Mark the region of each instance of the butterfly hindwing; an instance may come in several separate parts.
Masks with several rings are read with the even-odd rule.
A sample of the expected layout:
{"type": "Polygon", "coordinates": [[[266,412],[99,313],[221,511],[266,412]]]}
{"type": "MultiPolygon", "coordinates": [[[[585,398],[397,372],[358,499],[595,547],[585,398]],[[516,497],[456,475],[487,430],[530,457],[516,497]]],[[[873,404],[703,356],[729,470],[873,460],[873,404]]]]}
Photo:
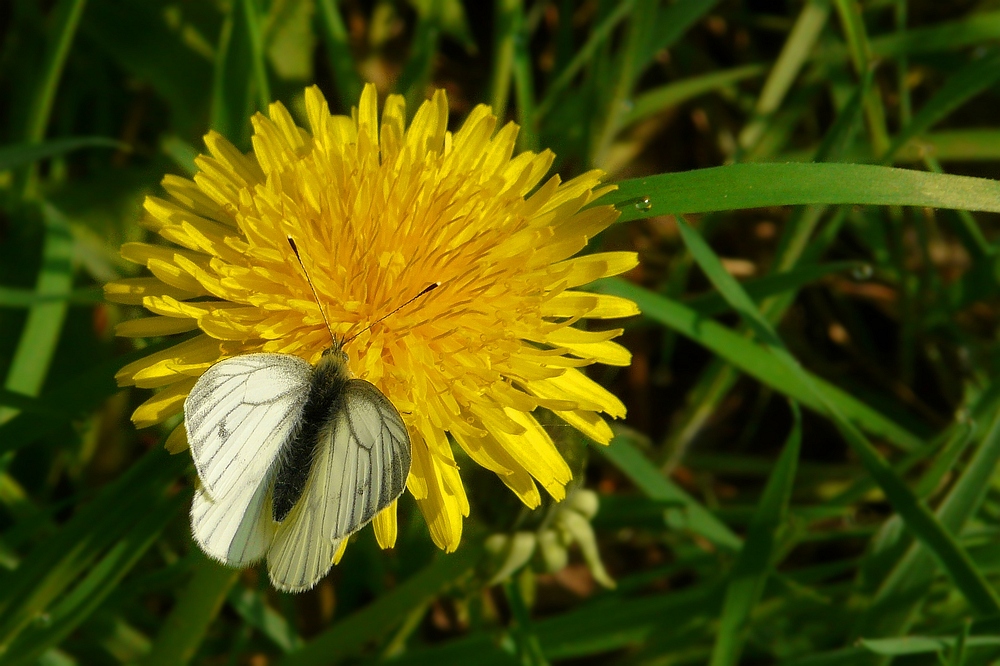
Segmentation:
{"type": "Polygon", "coordinates": [[[192,534],[202,550],[212,558],[234,567],[243,567],[260,560],[266,555],[274,537],[274,525],[265,509],[269,484],[263,483],[255,488],[251,485],[239,488],[234,494],[214,501],[201,487],[196,489],[191,509],[192,534]]]}
{"type": "Polygon", "coordinates": [[[267,554],[268,569],[270,580],[276,589],[288,592],[299,592],[312,588],[323,578],[333,565],[333,558],[340,544],[340,540],[331,541],[322,534],[316,499],[322,491],[322,480],[310,477],[304,496],[292,510],[286,519],[277,525],[273,541],[267,554]]]}
{"type": "Polygon", "coordinates": [[[200,377],[185,402],[185,425],[192,454],[202,485],[196,492],[191,511],[192,532],[196,541],[209,556],[233,566],[244,566],[265,557],[274,536],[274,528],[267,509],[275,462],[284,444],[297,428],[312,369],[308,363],[294,356],[278,354],[249,354],[217,362],[200,377]]]}

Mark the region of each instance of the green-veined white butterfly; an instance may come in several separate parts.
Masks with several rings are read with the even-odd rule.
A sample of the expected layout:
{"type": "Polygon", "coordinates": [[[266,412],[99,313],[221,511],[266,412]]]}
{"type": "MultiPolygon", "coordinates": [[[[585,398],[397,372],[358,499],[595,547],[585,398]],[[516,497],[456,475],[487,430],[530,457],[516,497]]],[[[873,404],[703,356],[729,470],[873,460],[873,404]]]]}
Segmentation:
{"type": "MultiPolygon", "coordinates": [[[[280,590],[297,592],[311,588],[329,571],[341,542],[370,521],[380,511],[397,499],[404,489],[411,462],[410,443],[405,424],[393,404],[370,382],[350,378],[342,342],[331,333],[333,343],[315,367],[295,355],[254,352],[215,363],[199,378],[184,403],[186,431],[201,487],[196,490],[191,511],[192,534],[207,555],[234,568],[248,566],[266,557],[271,583],[280,590]]],[[[405,304],[435,288],[433,284],[405,304]]]]}

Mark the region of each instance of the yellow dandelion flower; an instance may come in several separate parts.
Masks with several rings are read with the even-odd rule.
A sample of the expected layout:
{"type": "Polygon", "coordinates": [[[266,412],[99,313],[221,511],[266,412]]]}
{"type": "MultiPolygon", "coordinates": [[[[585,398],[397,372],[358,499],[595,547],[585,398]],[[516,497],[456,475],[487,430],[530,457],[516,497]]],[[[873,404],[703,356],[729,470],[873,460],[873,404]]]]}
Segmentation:
{"type": "MultiPolygon", "coordinates": [[[[411,437],[412,465],[406,486],[424,514],[435,544],[449,551],[456,549],[469,506],[451,446],[456,443],[477,463],[493,471],[530,508],[540,504],[539,483],[555,500],[563,499],[571,471],[531,412],[543,406],[594,441],[607,445],[613,435],[600,413],[619,419],[626,414],[623,403],[579,369],[594,362],[625,366],[631,355],[613,340],[622,330],[593,332],[573,327],[582,318],[622,318],[639,313],[631,300],[573,290],[601,277],[622,273],[637,264],[635,253],[611,252],[575,257],[590,239],[617,219],[614,207],[587,205],[614,186],[600,186],[601,172],[591,171],[564,183],[556,175],[541,182],[554,160],[551,152],[513,154],[518,127],[513,122],[496,131],[497,120],[486,105],[474,108],[458,132],[447,131],[448,107],[443,90],[422,104],[407,128],[403,97],[388,97],[379,122],[375,87],[368,85],[352,117],[331,115],[322,93],[314,86],[304,93],[310,131],[298,127],[280,102],[253,118],[253,151],[244,155],[217,133],[208,133],[193,181],[170,175],[162,181],[169,198],[147,197],[145,224],[172,245],[126,243],[121,255],[148,268],[152,275],[108,283],[106,297],[120,303],[141,304],[156,316],[122,323],[118,335],[157,336],[200,330],[196,336],[124,367],[117,376],[119,384],[159,390],[132,414],[136,426],[150,426],[181,412],[185,398],[200,375],[216,361],[251,352],[287,353],[315,363],[331,342],[322,315],[286,238],[293,238],[335,333],[361,332],[345,346],[350,372],[378,387],[402,413],[411,437]],[[409,307],[378,321],[434,282],[441,284],[409,307]]],[[[394,504],[373,520],[378,542],[386,548],[396,540],[394,504]]],[[[186,446],[183,426],[168,436],[167,448],[176,453],[186,446]]]]}

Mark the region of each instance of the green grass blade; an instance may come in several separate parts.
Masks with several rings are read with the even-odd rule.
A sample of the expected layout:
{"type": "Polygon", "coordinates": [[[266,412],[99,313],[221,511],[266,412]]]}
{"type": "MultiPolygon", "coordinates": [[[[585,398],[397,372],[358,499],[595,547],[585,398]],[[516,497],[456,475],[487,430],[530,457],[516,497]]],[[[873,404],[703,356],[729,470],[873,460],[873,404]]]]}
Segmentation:
{"type": "Polygon", "coordinates": [[[718,4],[718,0],[679,0],[666,6],[661,6],[654,26],[650,26],[649,37],[636,54],[633,74],[637,77],[656,57],[660,52],[673,46],[686,32],[706,15],[718,4]]]}
{"type": "Polygon", "coordinates": [[[61,0],[52,11],[55,17],[52,35],[46,50],[46,58],[40,83],[35,97],[29,124],[25,136],[29,142],[39,142],[45,136],[59,82],[61,78],[67,57],[74,40],[87,0],[61,0]]]}
{"type": "MultiPolygon", "coordinates": [[[[7,390],[36,397],[41,391],[48,373],[62,329],[68,307],[66,301],[53,301],[34,305],[30,309],[9,369],[4,385],[7,390]]],[[[68,220],[50,204],[42,203],[42,211],[46,232],[42,253],[41,265],[36,284],[36,293],[43,296],[64,294],[72,289],[73,271],[73,239],[68,220]]],[[[16,411],[0,408],[0,424],[4,424],[16,415],[16,411]]]]}
{"type": "Polygon", "coordinates": [[[268,79],[262,22],[263,18],[257,0],[242,0],[242,16],[245,21],[245,28],[250,49],[254,87],[257,95],[257,105],[259,110],[265,110],[271,102],[270,84],[268,79]]]}
{"type": "Polygon", "coordinates": [[[64,594],[117,540],[146,518],[149,507],[159,504],[167,491],[190,462],[187,456],[170,456],[158,447],[147,454],[115,482],[107,486],[91,501],[85,505],[54,535],[39,544],[24,558],[17,570],[0,574],[0,649],[6,646],[38,616],[48,611],[64,594]]]}
{"type": "Polygon", "coordinates": [[[681,626],[688,622],[699,619],[703,622],[713,617],[717,610],[721,597],[721,586],[711,583],[702,583],[668,594],[659,594],[633,599],[612,598],[605,601],[595,601],[581,608],[554,617],[535,620],[534,628],[546,656],[550,659],[568,659],[605,653],[638,644],[673,626],[681,626]]]}
{"type": "Polygon", "coordinates": [[[346,110],[357,104],[361,94],[363,82],[356,69],[353,56],[351,52],[347,30],[337,5],[337,0],[318,0],[319,15],[322,27],[321,34],[324,40],[324,45],[338,99],[342,109],[346,110]]]}
{"type": "Polygon", "coordinates": [[[523,7],[518,6],[514,12],[514,25],[515,35],[513,61],[513,79],[517,102],[517,111],[520,130],[518,137],[518,149],[525,151],[537,152],[542,149],[539,142],[532,55],[529,49],[530,37],[526,30],[523,7]]]}
{"type": "Polygon", "coordinates": [[[658,502],[675,504],[667,513],[672,517],[669,522],[675,527],[681,527],[704,537],[720,548],[731,551],[741,548],[742,540],[706,508],[667,478],[626,437],[619,435],[606,447],[594,447],[596,451],[606,458],[628,477],[647,497],[658,502]]]}
{"type": "Polygon", "coordinates": [[[307,643],[303,648],[285,656],[277,662],[281,666],[309,666],[315,664],[327,664],[356,654],[367,644],[373,640],[385,636],[408,615],[411,610],[426,603],[435,596],[445,587],[463,576],[476,565],[482,552],[479,544],[465,543],[456,553],[437,557],[431,564],[367,606],[339,622],[307,643]]]}
{"type": "Polygon", "coordinates": [[[583,46],[579,48],[572,59],[547,88],[544,96],[540,101],[536,110],[536,116],[539,120],[552,110],[561,92],[568,87],[585,66],[591,63],[595,53],[610,37],[616,26],[623,20],[628,17],[636,0],[623,0],[602,22],[591,31],[587,40],[583,46]]]}
{"type": "MultiPolygon", "coordinates": [[[[139,2],[116,3],[92,2],[88,7],[80,29],[90,45],[95,46],[130,78],[144,86],[168,104],[173,132],[185,134],[203,134],[211,87],[211,44],[205,43],[202,48],[192,46],[184,37],[187,33],[172,28],[165,16],[164,7],[155,3],[139,2]]],[[[216,10],[212,8],[213,18],[217,20],[216,10]]]]}
{"type": "Polygon", "coordinates": [[[985,43],[996,42],[1000,37],[1000,11],[988,11],[972,14],[961,19],[920,28],[910,28],[904,32],[895,32],[872,39],[870,44],[873,54],[880,57],[889,57],[955,50],[985,43]]]}
{"type": "Polygon", "coordinates": [[[785,205],[824,204],[887,205],[951,208],[978,211],[1000,212],[1000,182],[987,179],[923,172],[872,165],[815,163],[811,164],[740,164],[632,179],[618,182],[618,189],[601,201],[618,205],[622,209],[621,222],[663,215],[717,211],[785,205]]]}
{"type": "Polygon", "coordinates": [[[739,82],[760,76],[766,71],[764,65],[748,65],[740,67],[709,73],[675,81],[644,92],[636,96],[630,108],[621,118],[621,127],[625,128],[663,111],[705,94],[732,86],[739,82]]]}
{"type": "Polygon", "coordinates": [[[126,364],[177,343],[178,339],[170,339],[93,366],[72,379],[45,392],[36,404],[42,409],[41,413],[22,412],[0,426],[0,454],[25,446],[51,432],[66,425],[66,419],[52,419],[52,414],[58,413],[66,415],[67,419],[93,411],[109,397],[121,390],[114,380],[115,372],[126,364]]]}
{"type": "MultiPolygon", "coordinates": [[[[907,637],[887,639],[861,639],[858,644],[873,653],[886,656],[897,656],[936,653],[940,653],[956,647],[961,639],[961,636],[907,636],[907,637]]],[[[970,648],[1000,647],[1000,636],[971,636],[965,639],[965,647],[970,648]]]]}
{"type": "Polygon", "coordinates": [[[724,599],[719,627],[710,662],[710,666],[728,666],[738,664],[745,640],[745,634],[751,613],[762,597],[765,583],[770,573],[775,547],[776,532],[783,526],[787,514],[796,473],[801,443],[801,415],[797,404],[791,403],[794,419],[793,426],[781,455],[775,465],[750,524],[746,539],[731,572],[724,599]]]}
{"type": "Polygon", "coordinates": [[[516,43],[521,37],[523,18],[523,0],[501,0],[495,3],[494,12],[494,31],[492,69],[489,89],[490,106],[498,118],[506,118],[507,108],[511,84],[516,43]]]}
{"type": "Polygon", "coordinates": [[[984,91],[990,89],[1000,78],[1000,52],[993,52],[970,63],[951,75],[931,99],[924,103],[903,131],[898,134],[880,161],[888,164],[897,152],[913,138],[929,130],[932,126],[946,118],[956,109],[984,91]]]}
{"type": "Polygon", "coordinates": [[[0,147],[0,171],[14,168],[86,148],[113,148],[119,150],[128,150],[130,145],[107,137],[70,137],[40,142],[24,143],[0,147]]]}
{"type": "MultiPolygon", "coordinates": [[[[932,552],[922,544],[914,544],[883,582],[871,605],[858,620],[858,634],[868,636],[884,636],[906,631],[922,595],[932,584],[937,569],[932,552]]],[[[975,454],[936,512],[941,524],[952,533],[957,534],[982,504],[995,470],[1000,463],[1000,415],[996,415],[975,454]]]]}
{"type": "MultiPolygon", "coordinates": [[[[854,68],[859,77],[863,77],[873,66],[873,55],[860,4],[852,0],[834,0],[854,68]]],[[[870,87],[865,97],[864,110],[867,121],[870,139],[873,150],[876,154],[882,154],[887,150],[889,143],[885,110],[879,87],[870,87]]]]}
{"type": "Polygon", "coordinates": [[[187,176],[194,176],[199,170],[195,162],[200,152],[196,147],[176,136],[166,136],[161,141],[160,146],[163,153],[169,157],[187,176]]]}
{"type": "Polygon", "coordinates": [[[125,576],[152,545],[169,522],[190,503],[190,495],[184,492],[170,497],[164,496],[157,504],[143,507],[144,513],[139,522],[108,551],[87,573],[85,577],[69,594],[64,597],[47,613],[48,621],[41,626],[33,625],[21,634],[4,656],[4,664],[32,664],[46,650],[57,645],[93,614],[105,598],[115,590],[125,576]]]}
{"type": "Polygon", "coordinates": [[[104,301],[102,289],[98,287],[73,290],[63,294],[47,293],[40,293],[34,290],[11,288],[0,286],[0,308],[29,308],[42,304],[63,302],[75,305],[90,305],[104,301]]]}
{"type": "MultiPolygon", "coordinates": [[[[599,291],[629,298],[638,304],[644,316],[676,331],[705,347],[727,362],[773,389],[822,414],[826,413],[823,403],[810,392],[797,375],[789,372],[760,345],[680,304],[620,279],[610,278],[598,281],[595,286],[599,291]]],[[[866,431],[888,440],[903,450],[919,449],[925,445],[924,440],[847,393],[817,377],[811,377],[812,383],[816,385],[824,400],[833,404],[866,431]]]]}
{"type": "Polygon", "coordinates": [[[267,604],[265,595],[243,587],[231,589],[228,598],[229,604],[243,619],[269,639],[284,652],[292,652],[302,647],[303,641],[294,628],[284,617],[267,604]]]}
{"type": "Polygon", "coordinates": [[[766,127],[769,117],[778,110],[809,57],[829,16],[830,10],[829,0],[810,0],[803,7],[781,51],[770,72],[754,108],[754,117],[741,129],[737,142],[743,151],[750,149],[759,141],[766,127]]]}
{"type": "Polygon", "coordinates": [[[153,642],[148,658],[143,661],[144,666],[169,666],[185,664],[191,660],[205,636],[211,623],[217,615],[239,574],[239,570],[226,567],[205,557],[199,553],[194,568],[193,575],[185,587],[179,593],[176,603],[153,642]]]}
{"type": "Polygon", "coordinates": [[[222,26],[216,48],[211,108],[211,127],[242,149],[247,149],[249,142],[249,116],[255,104],[253,100],[253,49],[247,28],[248,20],[245,14],[244,0],[232,3],[222,26]]]}
{"type": "Polygon", "coordinates": [[[511,611],[512,619],[510,632],[517,646],[519,661],[526,666],[548,666],[548,662],[543,653],[533,629],[529,610],[516,581],[508,580],[502,584],[506,599],[511,611]]]}
{"type": "MultiPolygon", "coordinates": [[[[74,41],[87,0],[60,0],[53,9],[53,28],[47,39],[45,60],[33,99],[24,138],[29,143],[38,143],[45,137],[57,91],[69,52],[74,41]]],[[[35,195],[37,170],[30,168],[25,182],[24,192],[27,198],[35,195]]]]}
{"type": "MultiPolygon", "coordinates": [[[[826,264],[808,265],[777,273],[771,273],[758,278],[749,279],[741,283],[748,295],[756,302],[784,294],[793,294],[803,287],[831,275],[848,273],[865,269],[869,265],[862,262],[832,262],[826,264]]],[[[730,310],[730,305],[721,295],[713,291],[686,300],[684,304],[709,318],[730,310]]]]}
{"type": "Polygon", "coordinates": [[[770,324],[760,313],[733,277],[727,273],[706,243],[682,220],[678,218],[678,226],[689,250],[709,279],[726,298],[765,344],[774,357],[790,374],[800,381],[805,391],[825,408],[826,413],[855,452],[868,472],[881,487],[889,501],[913,533],[940,561],[945,570],[976,612],[982,615],[1000,614],[1000,599],[972,562],[967,553],[946,528],[914,494],[888,464],[878,451],[823,393],[813,380],[788,352],[770,324]]]}
{"type": "Polygon", "coordinates": [[[420,12],[407,59],[397,82],[397,90],[405,96],[411,114],[426,97],[426,90],[431,77],[433,61],[437,53],[441,30],[442,16],[445,6],[445,0],[431,0],[425,11],[420,12]]]}

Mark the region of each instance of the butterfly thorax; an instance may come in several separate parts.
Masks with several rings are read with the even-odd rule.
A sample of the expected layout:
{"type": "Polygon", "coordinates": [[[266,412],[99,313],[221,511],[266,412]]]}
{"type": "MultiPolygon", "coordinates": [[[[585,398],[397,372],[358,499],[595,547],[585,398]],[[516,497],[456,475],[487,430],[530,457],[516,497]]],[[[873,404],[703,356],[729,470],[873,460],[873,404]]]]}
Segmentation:
{"type": "Polygon", "coordinates": [[[346,363],[346,355],[338,344],[325,351],[314,369],[310,382],[308,394],[297,426],[281,449],[281,454],[278,460],[273,491],[273,519],[278,522],[283,521],[303,494],[321,434],[332,426],[337,415],[342,411],[345,387],[350,379],[346,363]]]}

